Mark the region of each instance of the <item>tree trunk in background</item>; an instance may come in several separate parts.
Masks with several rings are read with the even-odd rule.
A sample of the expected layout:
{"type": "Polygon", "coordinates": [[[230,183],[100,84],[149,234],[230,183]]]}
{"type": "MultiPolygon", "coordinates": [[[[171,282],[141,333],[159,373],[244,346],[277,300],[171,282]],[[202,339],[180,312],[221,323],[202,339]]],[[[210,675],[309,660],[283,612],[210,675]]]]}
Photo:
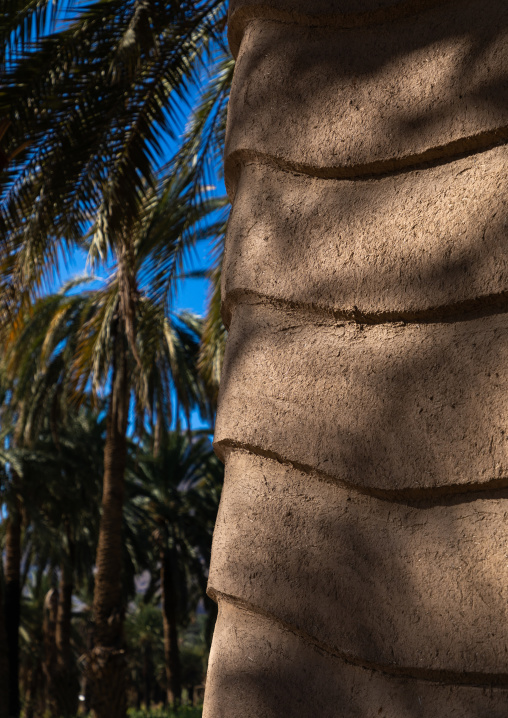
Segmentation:
{"type": "Polygon", "coordinates": [[[161,549],[161,582],[164,638],[165,663],[167,686],[167,695],[168,703],[172,706],[180,705],[182,692],[181,679],[181,670],[178,639],[176,602],[176,593],[174,583],[171,550],[161,549]]]}
{"type": "Polygon", "coordinates": [[[336,718],[388,716],[410,718],[501,718],[508,714],[506,670],[508,578],[508,438],[508,280],[506,167],[508,163],[508,6],[505,0],[472,0],[460,4],[439,0],[231,0],[228,28],[231,47],[238,58],[230,101],[225,156],[226,185],[233,204],[222,275],[223,314],[229,330],[214,444],[226,464],[226,477],[215,533],[208,591],[220,603],[208,674],[204,718],[336,718]]]}
{"type": "Polygon", "coordinates": [[[101,520],[97,552],[95,585],[93,609],[94,617],[94,647],[88,656],[87,671],[92,684],[92,709],[96,718],[124,718],[126,714],[126,667],[123,626],[125,608],[122,583],[123,539],[122,525],[123,521],[124,479],[127,451],[126,435],[129,403],[129,388],[126,355],[121,338],[116,337],[116,362],[113,370],[111,398],[107,426],[104,460],[104,476],[101,520]]]}
{"type": "Polygon", "coordinates": [[[8,660],[8,712],[9,718],[17,718],[20,713],[19,674],[19,636],[20,612],[21,536],[22,518],[20,501],[16,497],[11,512],[6,520],[7,524],[5,543],[5,601],[4,606],[5,632],[8,660]]]}
{"type": "Polygon", "coordinates": [[[23,718],[34,718],[37,711],[37,704],[39,700],[39,695],[40,687],[43,681],[42,669],[39,663],[35,664],[29,672],[29,674],[27,682],[25,700],[23,714],[23,718]]]}
{"type": "Polygon", "coordinates": [[[9,696],[9,668],[7,648],[7,643],[5,627],[4,608],[3,581],[0,579],[0,718],[8,718],[9,696]]]}
{"type": "Polygon", "coordinates": [[[45,711],[52,715],[59,715],[57,711],[58,699],[57,662],[56,635],[56,629],[59,598],[59,593],[57,589],[51,589],[46,595],[44,602],[43,631],[44,658],[43,661],[43,671],[45,679],[45,711]]]}
{"type": "MultiPolygon", "coordinates": [[[[84,711],[86,715],[91,711],[92,701],[91,699],[92,695],[92,685],[90,677],[90,673],[87,669],[89,663],[85,662],[85,669],[82,675],[82,692],[84,696],[84,711]]],[[[86,638],[87,656],[91,655],[94,644],[93,627],[92,622],[88,620],[86,630],[86,638]]]]}
{"type": "Polygon", "coordinates": [[[58,688],[55,714],[61,718],[73,718],[77,713],[79,705],[79,681],[78,672],[71,645],[72,598],[73,588],[73,570],[65,561],[61,568],[61,572],[56,622],[55,642],[56,646],[56,672],[55,681],[58,688]]]}

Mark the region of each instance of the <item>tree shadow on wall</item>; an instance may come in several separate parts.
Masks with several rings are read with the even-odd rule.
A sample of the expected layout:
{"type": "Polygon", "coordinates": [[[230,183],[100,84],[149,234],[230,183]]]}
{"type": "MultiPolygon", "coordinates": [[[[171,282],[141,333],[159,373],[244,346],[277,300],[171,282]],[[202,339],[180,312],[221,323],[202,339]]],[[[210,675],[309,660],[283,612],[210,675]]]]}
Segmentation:
{"type": "MultiPolygon", "coordinates": [[[[307,476],[310,488],[293,497],[281,490],[278,508],[271,508],[265,494],[248,491],[237,520],[223,530],[228,551],[215,552],[226,592],[247,603],[252,613],[231,611],[218,625],[207,718],[233,715],[225,696],[232,690],[238,716],[401,716],[413,718],[455,715],[470,718],[505,715],[508,697],[501,687],[508,685],[506,666],[508,574],[506,407],[508,350],[506,236],[508,212],[502,171],[489,172],[490,157],[503,158],[504,149],[460,143],[442,152],[444,136],[487,137],[487,131],[508,127],[508,78],[498,56],[508,29],[505,4],[493,2],[490,17],[478,2],[449,3],[448,21],[436,23],[434,11],[422,13],[410,34],[380,27],[363,31],[363,48],[353,36],[357,30],[333,31],[352,50],[341,65],[345,47],[330,49],[331,30],[307,31],[313,52],[305,53],[305,41],[285,55],[283,70],[256,93],[247,86],[233,91],[232,103],[243,102],[241,113],[234,109],[231,147],[241,165],[227,248],[225,287],[232,324],[222,383],[218,431],[222,446],[242,447],[264,458],[268,478],[271,461],[282,461],[307,476]],[[395,88],[392,104],[380,107],[380,119],[365,118],[364,135],[347,140],[361,158],[391,145],[402,157],[404,148],[435,146],[431,164],[421,164],[421,150],[415,151],[415,166],[385,163],[385,175],[359,175],[340,180],[322,164],[312,176],[290,173],[284,147],[301,170],[325,136],[341,143],[349,127],[360,128],[352,114],[330,119],[321,139],[311,114],[334,106],[334,92],[363,97],[391,68],[404,67],[445,46],[468,46],[448,73],[429,78],[429,88],[412,88],[410,76],[401,79],[417,100],[400,102],[395,88]],[[276,516],[289,504],[295,519],[285,524],[276,516]],[[448,88],[437,103],[433,84],[448,88]],[[281,589],[264,591],[259,576],[281,589]],[[247,110],[264,106],[267,114],[253,117],[247,110]],[[342,509],[348,499],[357,508],[346,515],[342,509]],[[255,149],[247,156],[249,136],[255,149]]],[[[264,66],[263,40],[242,58],[242,77],[254,77],[264,66]]],[[[276,31],[281,34],[303,31],[285,25],[276,31]]],[[[243,489],[241,474],[228,480],[243,489]]],[[[323,157],[333,157],[333,147],[323,147],[323,157]]],[[[375,112],[375,101],[363,111],[375,112]]]]}

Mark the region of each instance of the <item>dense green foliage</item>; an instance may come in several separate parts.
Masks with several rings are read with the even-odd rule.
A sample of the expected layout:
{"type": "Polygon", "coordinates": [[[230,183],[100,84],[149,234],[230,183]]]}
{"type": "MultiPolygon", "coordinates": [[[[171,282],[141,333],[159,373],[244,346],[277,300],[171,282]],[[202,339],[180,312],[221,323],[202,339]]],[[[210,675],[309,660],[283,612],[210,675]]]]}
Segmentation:
{"type": "Polygon", "coordinates": [[[131,709],[128,713],[129,718],[201,718],[202,710],[198,707],[183,706],[173,710],[157,709],[148,711],[131,709]]]}
{"type": "MultiPolygon", "coordinates": [[[[170,432],[158,458],[150,450],[151,438],[148,434],[141,443],[131,439],[127,470],[127,497],[124,514],[124,545],[123,572],[126,603],[125,638],[128,655],[128,677],[126,689],[131,705],[164,703],[166,681],[160,575],[160,544],[171,548],[176,558],[173,602],[177,609],[182,687],[185,700],[200,700],[214,612],[205,611],[210,602],[204,593],[213,526],[222,484],[222,468],[213,454],[207,437],[170,432]]],[[[99,523],[100,482],[105,434],[105,416],[85,407],[67,412],[65,426],[50,427],[43,424],[37,439],[30,447],[11,451],[20,471],[19,493],[24,509],[20,659],[21,693],[26,715],[43,715],[48,708],[48,686],[56,649],[54,620],[51,616],[51,602],[57,601],[66,565],[73,581],[73,604],[70,619],[70,658],[78,677],[90,638],[95,556],[99,523]]],[[[6,466],[3,487],[7,491],[11,477],[10,466],[6,466]]],[[[87,692],[83,674],[81,678],[81,690],[87,692]]]]}
{"type": "Polygon", "coordinates": [[[201,718],[202,712],[200,708],[195,708],[184,706],[178,709],[168,711],[162,710],[143,711],[129,710],[129,718],[201,718]]]}

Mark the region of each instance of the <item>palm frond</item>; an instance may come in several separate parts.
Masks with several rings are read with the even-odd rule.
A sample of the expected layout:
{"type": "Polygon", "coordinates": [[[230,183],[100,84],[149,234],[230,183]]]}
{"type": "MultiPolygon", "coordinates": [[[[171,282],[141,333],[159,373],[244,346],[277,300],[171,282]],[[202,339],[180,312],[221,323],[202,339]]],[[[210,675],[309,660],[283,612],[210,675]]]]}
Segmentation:
{"type": "Polygon", "coordinates": [[[161,156],[174,121],[181,109],[186,88],[197,71],[199,57],[209,45],[225,12],[225,0],[210,0],[196,4],[179,2],[161,3],[151,0],[100,0],[81,12],[77,19],[65,29],[40,40],[38,49],[6,74],[4,91],[0,97],[0,114],[10,122],[6,153],[28,139],[30,146],[11,163],[10,174],[3,177],[3,191],[0,209],[3,234],[10,236],[6,254],[10,259],[10,280],[20,286],[39,281],[46,268],[54,264],[57,242],[76,240],[85,234],[92,217],[108,236],[122,237],[126,228],[138,219],[144,195],[157,183],[153,165],[161,156]]]}

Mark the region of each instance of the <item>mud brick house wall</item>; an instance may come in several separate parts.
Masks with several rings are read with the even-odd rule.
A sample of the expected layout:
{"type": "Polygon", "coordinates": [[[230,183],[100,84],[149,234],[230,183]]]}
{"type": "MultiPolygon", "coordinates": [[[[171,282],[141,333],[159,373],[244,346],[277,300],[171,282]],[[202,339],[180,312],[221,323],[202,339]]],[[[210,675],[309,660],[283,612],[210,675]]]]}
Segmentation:
{"type": "Polygon", "coordinates": [[[225,159],[227,186],[233,206],[228,232],[223,279],[223,312],[229,331],[216,433],[216,450],[226,463],[226,481],[214,541],[208,592],[220,602],[205,699],[204,718],[506,718],[508,712],[508,158],[508,3],[504,0],[265,0],[231,0],[229,20],[230,45],[237,61],[229,114],[225,159]]]}

